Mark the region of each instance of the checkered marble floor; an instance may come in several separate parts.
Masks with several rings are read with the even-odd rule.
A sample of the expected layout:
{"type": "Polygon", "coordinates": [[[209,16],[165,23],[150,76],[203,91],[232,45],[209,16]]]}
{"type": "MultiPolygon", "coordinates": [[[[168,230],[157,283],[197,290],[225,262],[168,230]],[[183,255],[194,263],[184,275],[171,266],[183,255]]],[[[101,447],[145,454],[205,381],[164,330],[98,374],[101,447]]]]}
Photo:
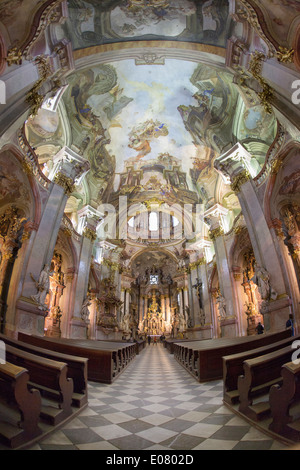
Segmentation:
{"type": "Polygon", "coordinates": [[[31,450],[168,450],[277,450],[286,449],[285,446],[254,428],[234,414],[222,404],[223,385],[221,381],[199,384],[187,373],[163,347],[159,344],[149,346],[139,355],[113,385],[89,383],[89,405],[72,421],[34,446],[31,450]]]}

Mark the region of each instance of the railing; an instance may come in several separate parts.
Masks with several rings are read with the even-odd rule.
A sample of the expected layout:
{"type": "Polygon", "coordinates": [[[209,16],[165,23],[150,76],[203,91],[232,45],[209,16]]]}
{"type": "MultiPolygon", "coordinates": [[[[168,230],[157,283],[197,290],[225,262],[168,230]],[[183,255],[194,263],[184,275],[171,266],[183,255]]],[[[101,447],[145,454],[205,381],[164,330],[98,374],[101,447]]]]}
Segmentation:
{"type": "Polygon", "coordinates": [[[21,150],[22,149],[24,156],[24,166],[27,171],[33,174],[40,185],[44,188],[48,190],[52,183],[44,174],[41,170],[39,165],[38,158],[28,141],[25,134],[25,130],[24,125],[18,132],[18,139],[21,150]]]}

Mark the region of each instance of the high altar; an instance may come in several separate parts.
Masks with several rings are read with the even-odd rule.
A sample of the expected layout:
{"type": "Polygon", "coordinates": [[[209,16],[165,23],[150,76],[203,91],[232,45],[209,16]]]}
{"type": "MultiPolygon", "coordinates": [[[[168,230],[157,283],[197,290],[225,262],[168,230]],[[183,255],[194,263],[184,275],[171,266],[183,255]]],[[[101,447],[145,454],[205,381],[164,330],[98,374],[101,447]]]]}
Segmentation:
{"type": "Polygon", "coordinates": [[[164,319],[163,320],[163,315],[157,301],[157,294],[155,289],[153,289],[152,294],[152,302],[147,314],[144,320],[144,332],[150,335],[163,335],[166,331],[166,323],[164,319]]]}

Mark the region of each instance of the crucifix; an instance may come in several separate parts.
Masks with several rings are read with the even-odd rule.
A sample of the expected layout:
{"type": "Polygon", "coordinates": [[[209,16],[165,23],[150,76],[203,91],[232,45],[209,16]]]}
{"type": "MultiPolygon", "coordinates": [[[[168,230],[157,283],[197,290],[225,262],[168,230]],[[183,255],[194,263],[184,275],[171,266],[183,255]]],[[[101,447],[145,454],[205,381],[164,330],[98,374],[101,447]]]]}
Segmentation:
{"type": "Polygon", "coordinates": [[[196,289],[197,291],[199,302],[200,309],[203,309],[202,294],[202,290],[203,284],[197,277],[196,282],[196,284],[192,286],[192,287],[196,289]]]}

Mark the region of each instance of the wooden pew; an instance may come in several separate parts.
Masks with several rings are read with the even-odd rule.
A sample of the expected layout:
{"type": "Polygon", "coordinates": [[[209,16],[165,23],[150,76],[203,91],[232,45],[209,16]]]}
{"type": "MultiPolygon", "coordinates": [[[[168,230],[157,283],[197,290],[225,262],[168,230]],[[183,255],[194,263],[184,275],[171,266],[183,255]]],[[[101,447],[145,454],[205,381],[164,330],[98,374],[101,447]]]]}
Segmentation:
{"type": "Polygon", "coordinates": [[[169,338],[163,341],[165,342],[163,342],[165,349],[167,349],[168,350],[170,354],[174,354],[174,345],[179,344],[177,343],[182,343],[186,342],[187,343],[191,341],[192,340],[186,339],[181,340],[172,338],[169,338]]]}
{"type": "Polygon", "coordinates": [[[222,338],[211,340],[200,340],[187,343],[174,343],[174,358],[186,368],[200,383],[223,378],[223,356],[226,356],[257,348],[280,341],[291,336],[291,330],[286,330],[279,332],[254,336],[231,338],[222,338]],[[184,354],[183,349],[189,349],[190,348],[193,350],[191,362],[191,367],[183,364],[181,360],[184,354]]]}
{"type": "Polygon", "coordinates": [[[296,337],[291,337],[275,343],[251,350],[249,350],[239,353],[223,357],[223,383],[224,387],[223,398],[224,402],[232,405],[239,402],[238,381],[238,377],[243,374],[243,365],[244,361],[272,352],[293,344],[293,342],[300,338],[300,336],[296,337]]]}
{"type": "Polygon", "coordinates": [[[73,356],[78,356],[88,358],[88,380],[102,383],[111,384],[136,356],[136,345],[133,343],[123,343],[74,339],[41,337],[33,336],[37,339],[36,345],[42,348],[73,356]]]}
{"type": "Polygon", "coordinates": [[[40,391],[42,398],[42,405],[40,414],[40,418],[44,420],[51,425],[56,426],[72,414],[72,408],[73,380],[67,377],[67,364],[35,355],[6,344],[6,355],[7,361],[17,366],[27,369],[29,374],[31,387],[36,388],[40,391]]]}
{"type": "Polygon", "coordinates": [[[270,390],[269,400],[271,412],[272,421],[269,426],[270,430],[288,439],[295,441],[300,441],[300,364],[289,362],[281,368],[282,386],[276,385],[272,386],[270,390]]]}
{"type": "Polygon", "coordinates": [[[138,355],[144,350],[146,345],[146,341],[142,339],[137,339],[136,342],[136,354],[138,355]]]}
{"type": "Polygon", "coordinates": [[[68,378],[72,379],[74,388],[72,398],[72,404],[74,407],[81,408],[88,403],[87,377],[88,359],[64,354],[54,351],[52,351],[39,347],[40,342],[38,337],[36,337],[18,332],[18,341],[0,334],[0,340],[4,341],[5,343],[17,348],[52,360],[66,363],[68,367],[67,374],[68,378]]]}
{"type": "Polygon", "coordinates": [[[0,365],[0,440],[6,446],[13,449],[17,448],[30,442],[42,434],[39,424],[39,417],[41,409],[41,397],[39,391],[33,389],[29,390],[28,386],[29,382],[29,374],[27,370],[7,362],[8,363],[0,365]]]}
{"type": "Polygon", "coordinates": [[[269,391],[273,385],[282,383],[281,370],[283,365],[291,361],[293,350],[290,345],[279,350],[244,361],[244,374],[238,378],[238,388],[240,403],[239,408],[239,412],[254,421],[259,421],[266,417],[270,414],[269,391]]]}

